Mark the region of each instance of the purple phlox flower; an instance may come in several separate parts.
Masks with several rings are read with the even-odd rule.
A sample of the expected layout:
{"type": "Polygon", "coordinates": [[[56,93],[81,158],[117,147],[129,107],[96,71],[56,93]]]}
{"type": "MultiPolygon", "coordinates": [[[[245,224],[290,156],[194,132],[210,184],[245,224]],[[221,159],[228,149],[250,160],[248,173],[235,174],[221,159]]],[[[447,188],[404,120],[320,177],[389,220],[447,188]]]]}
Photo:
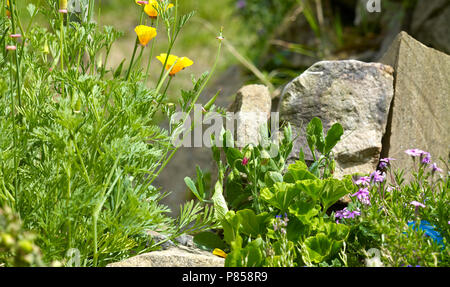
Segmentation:
{"type": "Polygon", "coordinates": [[[422,160],[420,161],[424,164],[430,164],[431,162],[431,157],[430,153],[426,152],[423,152],[421,156],[422,160]]]}
{"type": "Polygon", "coordinates": [[[354,182],[357,185],[369,186],[370,184],[370,177],[368,176],[363,176],[365,177],[360,177],[359,179],[354,182]]]}
{"type": "Polygon", "coordinates": [[[382,169],[383,169],[389,165],[390,165],[391,161],[393,161],[397,159],[391,158],[387,157],[389,158],[384,158],[380,159],[379,168],[382,169]]]}
{"type": "Polygon", "coordinates": [[[247,4],[246,0],[240,0],[236,3],[236,7],[239,9],[243,9],[245,8],[247,4]]]}
{"type": "Polygon", "coordinates": [[[404,152],[413,157],[418,157],[420,156],[425,152],[419,149],[409,149],[404,152]]]}
{"type": "Polygon", "coordinates": [[[354,215],[359,216],[361,214],[359,210],[360,209],[358,209],[354,211],[350,211],[346,210],[344,213],[344,218],[353,218],[356,216],[354,215]]]}
{"type": "Polygon", "coordinates": [[[335,214],[335,218],[339,219],[344,218],[354,218],[356,214],[358,217],[361,214],[359,210],[360,209],[358,209],[354,211],[350,211],[346,208],[345,208],[342,210],[336,211],[335,214]]]}
{"type": "Polygon", "coordinates": [[[427,207],[423,204],[419,202],[415,201],[411,201],[410,204],[415,206],[416,207],[420,207],[424,208],[427,207]]]}
{"type": "Polygon", "coordinates": [[[432,172],[437,172],[435,171],[439,172],[443,172],[443,170],[438,167],[436,163],[433,163],[430,167],[432,170],[432,172]]]}
{"type": "Polygon", "coordinates": [[[363,189],[359,189],[358,192],[357,192],[350,196],[352,196],[352,197],[356,196],[361,203],[368,205],[370,205],[370,200],[368,188],[361,188],[363,189]]]}
{"type": "Polygon", "coordinates": [[[390,186],[389,185],[386,189],[387,192],[391,192],[396,189],[396,187],[390,186]]]}
{"type": "Polygon", "coordinates": [[[383,182],[385,178],[385,173],[381,173],[381,172],[377,170],[378,171],[373,172],[370,176],[375,183],[378,182],[383,182]]]}

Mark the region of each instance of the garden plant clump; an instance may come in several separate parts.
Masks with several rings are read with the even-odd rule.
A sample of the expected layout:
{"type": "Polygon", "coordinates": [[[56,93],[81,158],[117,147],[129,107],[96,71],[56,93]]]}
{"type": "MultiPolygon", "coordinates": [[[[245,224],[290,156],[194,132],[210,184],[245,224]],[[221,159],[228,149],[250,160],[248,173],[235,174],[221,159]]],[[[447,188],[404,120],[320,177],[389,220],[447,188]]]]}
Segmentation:
{"type": "MultiPolygon", "coordinates": [[[[338,178],[333,150],[345,134],[343,127],[338,122],[325,131],[320,118],[313,118],[305,128],[307,144],[292,162],[293,132],[289,124],[272,134],[267,125],[260,127],[260,143],[238,148],[232,131],[225,129],[211,137],[212,158],[217,166],[217,176],[212,176],[195,166],[196,178],[184,177],[187,188],[195,199],[182,204],[178,218],[168,217],[170,210],[160,202],[165,195],[155,182],[179,149],[184,138],[186,125],[193,130],[189,117],[216,69],[224,39],[221,31],[213,42],[218,44],[217,55],[211,62],[211,71],[192,78],[191,90],[181,90],[177,103],[169,102],[169,92],[176,81],[185,77],[198,60],[187,54],[173,54],[178,40],[195,13],[182,14],[179,0],[128,1],[135,10],[132,47],[127,58],[111,66],[113,45],[125,35],[111,26],[102,26],[93,0],[74,1],[77,7],[69,6],[70,1],[37,0],[25,6],[17,0],[0,0],[0,266],[102,266],[144,253],[158,250],[165,242],[190,233],[196,246],[224,259],[225,267],[360,267],[365,266],[430,267],[450,265],[450,231],[448,162],[436,160],[429,152],[412,147],[404,152],[410,156],[411,169],[397,170],[395,158],[381,158],[377,169],[369,174],[354,174],[338,178]],[[163,240],[156,242],[148,235],[161,232],[163,240]],[[169,121],[169,129],[161,128],[160,121],[169,121]],[[173,122],[175,114],[183,114],[181,121],[173,122]],[[307,159],[304,149],[309,149],[312,159],[307,159]],[[156,41],[165,42],[162,50],[156,41]],[[182,133],[183,139],[174,144],[182,133]]],[[[259,37],[259,45],[249,52],[250,61],[262,62],[270,49],[268,45],[279,32],[277,26],[299,2],[308,23],[321,38],[315,56],[325,56],[327,38],[312,17],[311,7],[299,0],[279,1],[233,0],[237,13],[247,20],[249,30],[259,37]]],[[[215,111],[226,112],[214,105],[217,93],[201,109],[206,118],[215,111]]],[[[340,24],[336,21],[337,41],[342,42],[340,24]]],[[[306,54],[299,45],[296,52],[306,54]]]]}
{"type": "MultiPolygon", "coordinates": [[[[17,0],[1,0],[0,19],[0,173],[0,207],[14,218],[14,224],[32,232],[33,236],[20,235],[20,229],[9,227],[3,220],[0,224],[1,244],[0,263],[7,266],[22,265],[40,266],[57,260],[66,265],[69,250],[77,249],[80,266],[104,266],[108,263],[158,248],[147,236],[147,230],[157,230],[172,237],[194,230],[201,230],[212,225],[212,211],[190,202],[181,208],[180,218],[174,219],[167,216],[168,208],[158,203],[163,195],[153,182],[178,149],[171,144],[171,140],[182,121],[167,130],[158,127],[157,117],[169,119],[178,107],[167,102],[167,90],[171,82],[187,75],[182,70],[195,63],[187,57],[177,57],[171,53],[180,32],[194,14],[180,15],[177,1],[131,1],[130,6],[136,9],[136,42],[128,60],[113,68],[108,67],[110,52],[115,41],[123,35],[113,27],[96,25],[94,1],[78,1],[80,14],[71,11],[67,1],[43,0],[19,10],[17,0]],[[157,52],[154,46],[162,31],[166,31],[167,50],[157,52]],[[151,65],[157,53],[161,65],[151,65]],[[156,85],[148,87],[147,78],[153,79],[156,85]],[[38,24],[37,19],[43,16],[48,22],[38,24]]],[[[206,72],[197,79],[192,78],[192,90],[181,91],[182,97],[178,108],[189,114],[213,74],[206,72]]]]}
{"type": "Polygon", "coordinates": [[[226,258],[225,266],[272,267],[331,266],[335,267],[386,266],[400,267],[405,266],[449,266],[449,194],[448,177],[436,163],[431,163],[431,154],[416,149],[405,151],[412,156],[413,170],[411,175],[393,169],[394,158],[380,159],[379,169],[368,175],[347,176],[342,179],[333,178],[334,162],[332,150],[344,133],[340,124],[333,125],[324,137],[321,120],[315,117],[306,128],[309,148],[314,156],[314,161],[307,164],[302,150],[298,161],[288,165],[286,160],[292,148],[292,142],[290,126],[285,127],[282,140],[278,142],[270,140],[266,131],[262,129],[262,143],[257,146],[249,145],[242,150],[232,147],[233,140],[230,132],[223,134],[223,158],[218,147],[212,149],[219,171],[218,181],[211,193],[204,192],[205,184],[200,176],[196,184],[189,178],[185,179],[193,193],[203,202],[211,201],[204,195],[213,194],[211,198],[216,210],[216,217],[222,228],[217,232],[201,232],[193,238],[200,246],[226,258]],[[347,194],[352,200],[344,209],[338,200],[347,194]],[[276,156],[269,155],[277,150],[276,156]]]}

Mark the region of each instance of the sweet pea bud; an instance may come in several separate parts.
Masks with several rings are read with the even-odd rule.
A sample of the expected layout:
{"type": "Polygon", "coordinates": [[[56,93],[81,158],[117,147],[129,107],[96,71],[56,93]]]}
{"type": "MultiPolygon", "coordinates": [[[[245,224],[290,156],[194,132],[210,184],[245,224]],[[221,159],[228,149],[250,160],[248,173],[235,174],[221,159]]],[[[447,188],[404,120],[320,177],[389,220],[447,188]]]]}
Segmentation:
{"type": "Polygon", "coordinates": [[[14,51],[18,48],[17,47],[13,45],[8,45],[10,46],[6,46],[6,50],[10,51],[14,51]]]}

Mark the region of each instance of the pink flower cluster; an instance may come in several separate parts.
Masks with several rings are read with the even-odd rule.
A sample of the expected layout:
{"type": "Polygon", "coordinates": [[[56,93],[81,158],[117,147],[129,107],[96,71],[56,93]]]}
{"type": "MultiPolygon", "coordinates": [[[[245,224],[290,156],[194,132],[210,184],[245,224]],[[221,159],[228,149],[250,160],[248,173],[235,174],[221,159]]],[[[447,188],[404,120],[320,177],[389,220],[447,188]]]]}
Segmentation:
{"type": "Polygon", "coordinates": [[[360,216],[361,214],[359,209],[352,211],[350,211],[346,208],[345,208],[342,210],[336,211],[335,215],[336,223],[340,223],[338,219],[346,218],[345,219],[351,218],[355,218],[355,216],[360,216]]]}
{"type": "Polygon", "coordinates": [[[420,160],[422,164],[427,165],[432,164],[430,165],[430,169],[431,167],[433,173],[437,171],[438,172],[442,172],[443,170],[439,168],[438,168],[436,163],[431,164],[431,156],[430,153],[419,149],[414,148],[416,149],[409,149],[404,152],[406,153],[414,158],[416,157],[420,157],[420,160]]]}

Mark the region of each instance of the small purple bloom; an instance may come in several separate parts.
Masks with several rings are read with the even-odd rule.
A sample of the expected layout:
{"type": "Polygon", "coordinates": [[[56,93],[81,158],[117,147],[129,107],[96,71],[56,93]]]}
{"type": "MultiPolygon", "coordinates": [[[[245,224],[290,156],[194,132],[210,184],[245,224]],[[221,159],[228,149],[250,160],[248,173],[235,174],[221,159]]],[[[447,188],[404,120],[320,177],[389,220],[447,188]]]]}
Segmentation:
{"type": "Polygon", "coordinates": [[[421,162],[424,164],[430,164],[431,162],[431,157],[430,153],[426,152],[423,152],[421,156],[422,157],[423,157],[421,162]]]}
{"type": "Polygon", "coordinates": [[[404,152],[413,157],[418,157],[420,156],[425,152],[419,149],[409,149],[404,152]]]}
{"type": "Polygon", "coordinates": [[[248,158],[244,157],[242,161],[242,165],[245,166],[248,164],[249,160],[248,158]]]}
{"type": "Polygon", "coordinates": [[[378,171],[373,172],[370,176],[375,183],[378,182],[383,182],[385,178],[385,173],[382,174],[381,172],[377,170],[378,171]]]}
{"type": "MultiPolygon", "coordinates": [[[[359,209],[354,211],[350,211],[346,208],[343,209],[335,212],[335,217],[336,219],[347,218],[354,218],[356,214],[358,217],[361,214],[359,210],[359,209]]],[[[338,221],[335,222],[339,223],[338,221]]]]}
{"type": "Polygon", "coordinates": [[[387,192],[391,192],[396,189],[395,187],[391,186],[387,187],[386,190],[387,192]]]}
{"type": "Polygon", "coordinates": [[[410,204],[415,206],[416,207],[420,207],[425,208],[426,206],[425,205],[421,203],[416,201],[412,201],[411,203],[410,201],[410,204]]]}
{"type": "Polygon", "coordinates": [[[356,196],[360,202],[366,205],[370,205],[370,200],[368,188],[357,190],[359,191],[352,195],[351,195],[352,197],[356,196]]]}
{"type": "Polygon", "coordinates": [[[354,183],[357,185],[369,186],[370,184],[370,180],[371,180],[369,176],[366,176],[362,177],[355,181],[354,183]]]}
{"type": "Polygon", "coordinates": [[[245,8],[247,4],[246,0],[240,0],[236,3],[236,7],[239,9],[243,9],[245,8]]]}
{"type": "Polygon", "coordinates": [[[438,172],[443,172],[443,170],[439,168],[438,168],[436,163],[433,163],[430,168],[431,168],[433,173],[437,171],[438,172]]]}

